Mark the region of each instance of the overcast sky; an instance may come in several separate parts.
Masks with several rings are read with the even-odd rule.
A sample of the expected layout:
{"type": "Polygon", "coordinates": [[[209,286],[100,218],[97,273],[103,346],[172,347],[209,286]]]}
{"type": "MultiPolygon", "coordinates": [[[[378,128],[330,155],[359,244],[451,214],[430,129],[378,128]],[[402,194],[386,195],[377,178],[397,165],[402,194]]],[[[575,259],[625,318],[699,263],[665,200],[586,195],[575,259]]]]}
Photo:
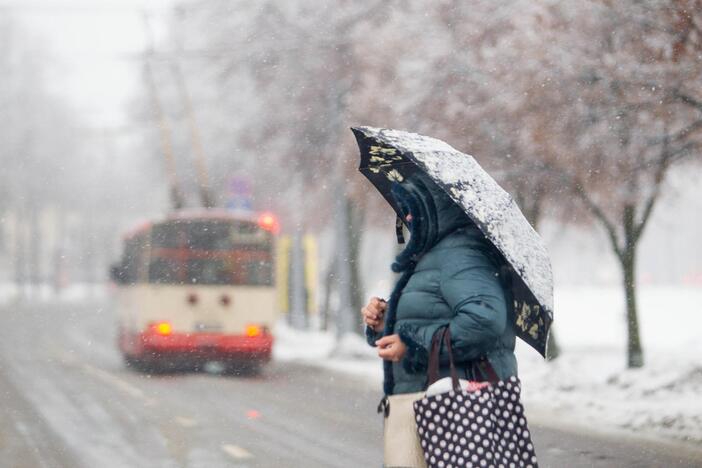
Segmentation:
{"type": "Polygon", "coordinates": [[[148,10],[157,35],[163,30],[163,20],[174,0],[0,0],[0,14],[8,13],[17,20],[49,50],[46,56],[51,57],[50,74],[51,87],[58,94],[68,99],[84,118],[86,125],[111,127],[124,125],[127,119],[125,106],[141,84],[139,55],[145,48],[143,12],[148,10]]]}

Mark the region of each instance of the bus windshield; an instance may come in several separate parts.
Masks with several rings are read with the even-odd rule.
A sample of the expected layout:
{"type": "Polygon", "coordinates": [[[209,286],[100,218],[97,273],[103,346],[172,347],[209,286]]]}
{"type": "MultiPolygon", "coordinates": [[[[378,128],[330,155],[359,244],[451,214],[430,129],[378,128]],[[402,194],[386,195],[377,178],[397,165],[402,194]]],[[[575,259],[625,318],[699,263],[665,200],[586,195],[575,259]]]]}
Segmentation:
{"type": "Polygon", "coordinates": [[[173,220],[155,225],[152,230],[151,249],[148,276],[150,283],[167,284],[246,285],[261,286],[269,286],[273,284],[272,252],[272,235],[253,222],[228,220],[173,220]]]}

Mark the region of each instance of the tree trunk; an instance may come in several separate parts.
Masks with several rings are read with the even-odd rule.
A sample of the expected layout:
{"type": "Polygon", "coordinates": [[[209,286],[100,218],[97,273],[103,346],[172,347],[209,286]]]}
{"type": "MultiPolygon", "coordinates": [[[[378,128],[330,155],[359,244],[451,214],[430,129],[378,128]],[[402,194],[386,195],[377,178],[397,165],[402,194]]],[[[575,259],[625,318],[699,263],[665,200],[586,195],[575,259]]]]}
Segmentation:
{"type": "Polygon", "coordinates": [[[638,368],[644,366],[644,360],[639,331],[638,317],[636,297],[635,270],[635,258],[633,248],[631,253],[627,252],[626,257],[622,264],[624,283],[626,302],[628,335],[627,354],[628,368],[638,368]]]}
{"type": "Polygon", "coordinates": [[[351,242],[350,238],[350,227],[351,221],[348,215],[348,198],[343,185],[339,183],[337,190],[336,243],[337,247],[336,256],[337,282],[339,294],[339,306],[337,311],[338,315],[336,319],[337,339],[341,338],[345,334],[351,332],[356,332],[358,322],[357,317],[358,313],[353,308],[353,296],[351,288],[352,280],[351,254],[350,249],[351,242]]]}
{"type": "Polygon", "coordinates": [[[337,270],[335,261],[334,259],[331,263],[325,276],[324,285],[324,299],[320,314],[320,330],[327,331],[329,326],[330,317],[333,316],[331,309],[331,297],[333,286],[335,279],[335,271],[337,270]]]}
{"type": "Polygon", "coordinates": [[[29,272],[28,276],[31,292],[35,296],[39,294],[42,280],[40,260],[41,256],[42,239],[38,216],[38,211],[35,204],[31,204],[28,212],[29,232],[28,240],[29,244],[29,248],[27,253],[29,272]]]}
{"type": "Polygon", "coordinates": [[[15,223],[15,230],[14,234],[15,238],[14,255],[14,274],[19,298],[24,300],[26,292],[25,288],[27,277],[26,240],[26,229],[24,214],[24,210],[18,209],[16,214],[15,223]]]}
{"type": "Polygon", "coordinates": [[[51,277],[51,281],[53,286],[54,294],[59,295],[64,284],[63,283],[65,273],[64,268],[64,253],[63,249],[64,243],[64,214],[63,210],[57,210],[56,225],[56,242],[53,248],[52,270],[51,277]]]}
{"type": "MultiPolygon", "coordinates": [[[[303,220],[298,220],[292,227],[292,231],[290,239],[289,270],[289,279],[288,283],[289,289],[289,324],[294,328],[299,329],[303,329],[307,328],[307,306],[305,272],[305,255],[303,243],[304,232],[305,230],[303,220]]],[[[301,210],[304,205],[303,186],[301,180],[293,181],[291,198],[292,206],[294,210],[301,210]]]]}
{"type": "MultiPolygon", "coordinates": [[[[349,232],[348,236],[350,259],[349,257],[350,271],[351,275],[349,288],[350,288],[351,305],[352,311],[360,311],[364,304],[364,294],[363,283],[360,268],[361,247],[364,218],[364,212],[361,206],[354,204],[352,200],[347,197],[346,202],[348,210],[348,217],[349,223],[348,228],[349,232]]],[[[363,328],[360,321],[354,331],[363,335],[363,328]]]]}
{"type": "Polygon", "coordinates": [[[298,329],[303,329],[307,328],[307,310],[305,276],[305,258],[302,239],[303,235],[301,226],[297,225],[294,229],[291,240],[290,257],[290,305],[289,310],[291,327],[298,329]]]}
{"type": "Polygon", "coordinates": [[[633,206],[626,206],[624,213],[624,222],[626,242],[626,247],[620,259],[623,275],[626,302],[628,339],[627,346],[627,362],[629,368],[639,368],[644,366],[644,358],[641,343],[639,329],[636,295],[636,252],[638,241],[635,234],[634,210],[633,206]]]}

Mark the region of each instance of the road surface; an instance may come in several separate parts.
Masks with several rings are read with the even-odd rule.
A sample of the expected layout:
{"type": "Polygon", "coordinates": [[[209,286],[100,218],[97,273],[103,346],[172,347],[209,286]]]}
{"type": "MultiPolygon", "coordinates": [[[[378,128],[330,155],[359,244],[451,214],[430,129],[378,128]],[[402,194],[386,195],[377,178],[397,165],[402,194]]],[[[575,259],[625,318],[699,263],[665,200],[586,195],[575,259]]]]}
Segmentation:
{"type": "MultiPolygon", "coordinates": [[[[106,303],[97,302],[77,304],[18,304],[1,307],[0,315],[0,468],[58,467],[65,468],[170,467],[216,468],[221,467],[381,467],[381,420],[375,411],[380,391],[366,381],[334,372],[292,363],[273,363],[259,376],[224,376],[190,373],[147,376],[125,368],[115,348],[115,319],[106,303]]],[[[533,425],[534,439],[542,467],[683,467],[702,466],[702,459],[655,444],[573,433],[533,425]]]]}

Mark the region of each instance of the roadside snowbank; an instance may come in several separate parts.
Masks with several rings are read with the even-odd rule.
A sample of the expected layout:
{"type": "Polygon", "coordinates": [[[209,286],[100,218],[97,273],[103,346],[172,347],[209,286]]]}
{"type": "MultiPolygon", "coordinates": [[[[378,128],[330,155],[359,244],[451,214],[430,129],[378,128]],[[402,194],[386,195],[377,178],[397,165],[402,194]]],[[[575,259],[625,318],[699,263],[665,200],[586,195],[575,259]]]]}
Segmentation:
{"type": "Polygon", "coordinates": [[[533,408],[535,419],[548,424],[583,425],[596,431],[621,430],[644,436],[671,439],[700,446],[702,442],[702,404],[699,399],[702,394],[702,364],[691,359],[672,362],[673,355],[649,356],[646,367],[638,370],[624,370],[623,350],[605,349],[570,350],[555,362],[546,364],[532,356],[520,359],[524,403],[528,411],[533,408]]]}
{"type": "MultiPolygon", "coordinates": [[[[626,370],[624,300],[619,288],[559,288],[555,293],[556,335],[563,353],[556,362],[546,363],[532,350],[520,344],[517,351],[523,387],[525,405],[534,420],[550,424],[580,425],[601,431],[624,431],[633,435],[669,439],[699,446],[702,440],[702,342],[699,338],[702,328],[702,288],[686,287],[647,287],[639,292],[641,332],[647,365],[642,369],[626,370]]],[[[382,376],[381,367],[371,347],[366,347],[362,337],[346,336],[337,346],[334,334],[329,332],[295,331],[281,323],[276,329],[277,341],[274,353],[275,359],[282,361],[296,360],[360,376],[379,387],[382,376]]]]}
{"type": "Polygon", "coordinates": [[[43,283],[38,285],[19,287],[15,283],[3,282],[0,285],[0,305],[10,304],[27,300],[45,303],[53,302],[74,303],[80,303],[93,300],[95,301],[104,300],[115,287],[105,283],[74,283],[57,291],[53,285],[47,283],[43,283]]]}
{"type": "Polygon", "coordinates": [[[285,321],[280,321],[276,326],[274,332],[276,338],[273,351],[273,358],[277,361],[296,361],[343,372],[364,378],[372,385],[377,385],[379,389],[382,378],[382,368],[376,356],[374,349],[367,345],[363,338],[357,335],[344,335],[338,343],[334,332],[310,331],[303,331],[290,328],[285,321]]]}
{"type": "Polygon", "coordinates": [[[534,412],[554,422],[566,420],[600,430],[617,429],[640,435],[673,439],[699,446],[702,441],[702,342],[699,335],[702,328],[702,288],[686,287],[649,287],[641,290],[639,296],[641,332],[647,366],[641,369],[626,369],[624,298],[618,288],[571,288],[556,290],[556,336],[563,349],[563,355],[553,363],[546,363],[523,345],[517,348],[526,407],[534,407],[534,412]]]}

